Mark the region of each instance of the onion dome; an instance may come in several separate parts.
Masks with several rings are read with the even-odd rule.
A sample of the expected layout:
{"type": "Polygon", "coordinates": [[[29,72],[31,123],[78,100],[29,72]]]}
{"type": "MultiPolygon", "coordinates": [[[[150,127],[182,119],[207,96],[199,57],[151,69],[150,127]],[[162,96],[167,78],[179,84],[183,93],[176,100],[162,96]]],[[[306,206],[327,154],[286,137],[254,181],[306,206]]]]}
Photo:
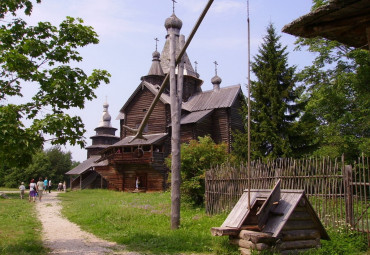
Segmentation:
{"type": "Polygon", "coordinates": [[[102,117],[99,123],[98,127],[111,127],[111,117],[109,113],[108,114],[108,109],[109,105],[106,101],[103,105],[103,112],[102,117]]]}
{"type": "Polygon", "coordinates": [[[159,60],[160,56],[160,53],[158,51],[154,51],[152,54],[153,58],[154,59],[152,60],[157,59],[159,60]]]}
{"type": "Polygon", "coordinates": [[[215,91],[219,91],[220,89],[220,85],[222,81],[222,80],[219,76],[215,75],[211,80],[211,82],[213,85],[213,90],[215,91]]]}
{"type": "Polygon", "coordinates": [[[182,27],[182,21],[178,18],[177,17],[175,14],[172,14],[170,17],[165,20],[165,27],[167,30],[171,28],[178,29],[180,30],[182,27]]]}

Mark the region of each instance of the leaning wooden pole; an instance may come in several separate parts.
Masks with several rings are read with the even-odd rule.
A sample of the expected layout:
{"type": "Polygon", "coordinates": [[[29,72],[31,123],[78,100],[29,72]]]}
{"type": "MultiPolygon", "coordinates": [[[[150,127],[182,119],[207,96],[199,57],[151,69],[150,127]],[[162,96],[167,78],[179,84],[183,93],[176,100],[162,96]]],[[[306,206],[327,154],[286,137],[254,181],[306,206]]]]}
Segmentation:
{"type": "MultiPolygon", "coordinates": [[[[167,73],[161,85],[160,89],[154,99],[146,114],[143,119],[138,129],[133,129],[126,126],[122,127],[125,128],[132,130],[131,131],[137,132],[135,136],[130,142],[131,142],[136,139],[143,139],[143,131],[154,109],[154,108],[158,102],[168,83],[169,79],[169,73],[167,73]]],[[[203,20],[212,4],[215,0],[209,0],[206,6],[197,21],[184,45],[176,59],[176,65],[180,63],[180,61],[185,53],[194,36],[203,20]]]]}
{"type": "Polygon", "coordinates": [[[250,138],[251,140],[251,136],[250,131],[251,133],[250,126],[251,123],[250,118],[251,104],[250,99],[251,95],[250,91],[251,87],[250,82],[250,29],[249,8],[249,0],[247,0],[247,13],[248,33],[248,132],[248,158],[247,156],[248,164],[247,168],[248,174],[248,208],[250,211],[251,207],[250,201],[251,199],[250,192],[251,186],[250,188],[251,183],[250,178],[251,180],[251,143],[250,138]]]}

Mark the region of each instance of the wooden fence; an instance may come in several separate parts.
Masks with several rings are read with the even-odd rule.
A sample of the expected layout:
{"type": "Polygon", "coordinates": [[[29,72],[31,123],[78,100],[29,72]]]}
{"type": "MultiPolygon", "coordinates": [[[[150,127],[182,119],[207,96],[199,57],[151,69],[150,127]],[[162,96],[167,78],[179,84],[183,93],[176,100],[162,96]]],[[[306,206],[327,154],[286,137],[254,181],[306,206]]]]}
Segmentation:
{"type": "MultiPolygon", "coordinates": [[[[308,198],[324,225],[328,227],[338,228],[339,227],[350,227],[354,230],[370,234],[370,183],[369,178],[370,174],[368,157],[361,157],[352,165],[345,165],[343,156],[342,159],[335,160],[331,160],[327,158],[317,159],[304,159],[300,160],[290,159],[280,159],[266,162],[258,161],[251,162],[250,189],[271,189],[277,180],[281,179],[281,189],[299,189],[304,190],[308,198]]],[[[236,167],[229,165],[222,165],[214,168],[206,172],[206,191],[205,196],[207,213],[211,214],[215,214],[231,210],[240,197],[244,190],[248,188],[248,181],[247,166],[241,165],[236,167]]]]}

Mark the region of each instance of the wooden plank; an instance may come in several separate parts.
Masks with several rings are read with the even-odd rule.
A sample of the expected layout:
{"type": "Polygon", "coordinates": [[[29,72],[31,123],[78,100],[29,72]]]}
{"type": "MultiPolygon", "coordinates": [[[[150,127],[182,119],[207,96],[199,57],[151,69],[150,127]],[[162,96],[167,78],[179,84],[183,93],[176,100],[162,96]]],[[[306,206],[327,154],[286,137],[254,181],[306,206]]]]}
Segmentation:
{"type": "Polygon", "coordinates": [[[228,236],[233,235],[237,236],[239,234],[240,230],[235,228],[219,227],[214,227],[212,228],[211,229],[211,234],[214,236],[228,236]]]}
{"type": "MultiPolygon", "coordinates": [[[[248,192],[244,192],[243,194],[226,219],[222,225],[221,227],[225,227],[240,228],[249,213],[248,206],[248,192]]],[[[254,191],[251,195],[251,206],[255,203],[257,195],[258,194],[254,191]]]]}
{"type": "Polygon", "coordinates": [[[255,231],[245,230],[241,230],[239,234],[240,239],[242,239],[253,242],[254,243],[266,243],[271,244],[275,243],[277,239],[272,237],[272,235],[268,233],[259,232],[255,231]]]}
{"type": "Polygon", "coordinates": [[[269,212],[274,206],[275,208],[278,202],[279,202],[281,193],[280,194],[281,186],[281,180],[279,180],[271,192],[269,196],[260,209],[256,214],[258,217],[258,226],[259,226],[261,230],[265,224],[266,223],[269,216],[269,212]]]}
{"type": "Polygon", "coordinates": [[[277,214],[271,217],[270,217],[263,230],[263,232],[272,233],[274,237],[278,236],[290,217],[298,203],[301,199],[304,193],[303,191],[299,193],[295,192],[287,193],[289,192],[282,192],[282,196],[280,201],[278,205],[274,210],[277,214]]]}

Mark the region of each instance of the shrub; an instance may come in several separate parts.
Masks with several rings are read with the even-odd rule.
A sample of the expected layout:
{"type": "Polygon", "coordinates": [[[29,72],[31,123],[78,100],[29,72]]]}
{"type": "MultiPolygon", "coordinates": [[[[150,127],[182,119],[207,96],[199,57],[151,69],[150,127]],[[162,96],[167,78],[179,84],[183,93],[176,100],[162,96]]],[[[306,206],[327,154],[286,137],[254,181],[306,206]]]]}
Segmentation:
{"type": "MultiPolygon", "coordinates": [[[[181,193],[184,199],[194,205],[199,206],[204,205],[205,181],[205,172],[213,166],[222,164],[228,161],[232,161],[230,154],[228,152],[226,143],[216,144],[209,135],[204,137],[198,137],[198,140],[192,140],[187,144],[185,143],[181,145],[181,176],[182,180],[181,187],[181,193]]],[[[171,155],[167,158],[166,163],[169,168],[171,167],[171,155]]]]}

